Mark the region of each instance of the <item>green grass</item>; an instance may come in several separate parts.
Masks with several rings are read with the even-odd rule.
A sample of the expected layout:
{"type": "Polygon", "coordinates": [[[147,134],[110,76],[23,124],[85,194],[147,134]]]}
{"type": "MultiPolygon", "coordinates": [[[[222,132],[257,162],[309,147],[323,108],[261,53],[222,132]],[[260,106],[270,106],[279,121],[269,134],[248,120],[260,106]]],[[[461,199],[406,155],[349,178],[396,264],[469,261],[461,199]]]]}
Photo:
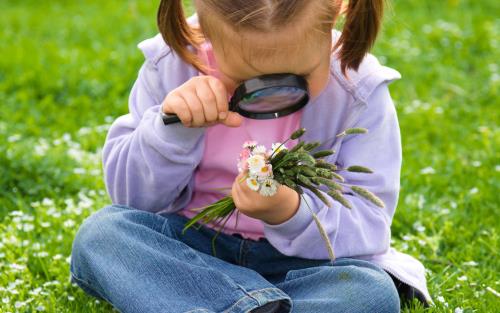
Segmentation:
{"type": "MultiPolygon", "coordinates": [[[[156,1],[21,1],[5,0],[0,2],[0,113],[0,274],[0,312],[32,312],[38,309],[50,312],[111,312],[111,306],[95,300],[68,282],[70,248],[75,231],[84,218],[110,201],[104,191],[100,155],[108,125],[118,116],[127,113],[127,97],[143,58],[135,44],[155,34],[156,1]]],[[[476,312],[495,312],[500,305],[499,262],[499,200],[500,145],[498,91],[500,83],[498,1],[435,1],[395,0],[387,13],[383,33],[373,50],[383,63],[400,71],[404,77],[390,87],[397,108],[403,141],[403,163],[399,206],[393,224],[393,243],[395,247],[420,259],[428,270],[428,286],[437,304],[431,312],[476,312]]],[[[423,308],[414,305],[412,311],[423,312],[423,308]]]]}

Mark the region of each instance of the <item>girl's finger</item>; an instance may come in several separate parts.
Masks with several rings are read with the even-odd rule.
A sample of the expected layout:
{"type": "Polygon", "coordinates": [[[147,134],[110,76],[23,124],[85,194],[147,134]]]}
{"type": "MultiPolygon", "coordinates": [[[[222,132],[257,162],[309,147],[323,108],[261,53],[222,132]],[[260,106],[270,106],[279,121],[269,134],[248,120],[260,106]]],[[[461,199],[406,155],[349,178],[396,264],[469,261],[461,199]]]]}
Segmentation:
{"type": "Polygon", "coordinates": [[[228,112],[228,116],[223,120],[223,124],[224,124],[229,127],[240,127],[243,122],[243,117],[239,114],[235,112],[229,111],[228,112]]]}
{"type": "Polygon", "coordinates": [[[235,203],[239,203],[239,199],[237,189],[237,185],[236,181],[234,181],[232,186],[231,195],[233,199],[233,200],[235,203]]]}
{"type": "Polygon", "coordinates": [[[216,97],[207,81],[205,81],[197,85],[196,89],[196,93],[203,106],[206,122],[214,122],[218,120],[218,116],[217,101],[216,97]]]}
{"type": "Polygon", "coordinates": [[[169,106],[176,109],[174,111],[184,125],[188,127],[191,126],[193,119],[192,121],[192,116],[187,104],[182,97],[173,94],[169,100],[169,106]]]}
{"type": "Polygon", "coordinates": [[[180,95],[184,100],[187,104],[191,113],[192,119],[192,126],[197,127],[203,126],[205,122],[204,110],[201,102],[196,94],[193,89],[193,92],[189,92],[183,93],[180,95]]]}
{"type": "Polygon", "coordinates": [[[209,87],[210,86],[212,90],[212,91],[216,98],[217,108],[219,116],[218,115],[219,120],[224,120],[228,115],[229,106],[228,103],[228,96],[227,91],[224,85],[221,81],[214,77],[213,77],[208,80],[209,87]]]}

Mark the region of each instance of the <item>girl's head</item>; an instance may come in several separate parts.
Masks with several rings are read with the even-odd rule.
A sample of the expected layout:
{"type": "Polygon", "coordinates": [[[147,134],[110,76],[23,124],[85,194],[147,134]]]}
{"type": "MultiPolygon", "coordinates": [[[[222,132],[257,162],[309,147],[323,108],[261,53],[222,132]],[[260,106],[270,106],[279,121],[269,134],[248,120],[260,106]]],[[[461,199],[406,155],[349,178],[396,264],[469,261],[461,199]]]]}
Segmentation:
{"type": "Polygon", "coordinates": [[[339,0],[194,0],[199,22],[200,28],[191,28],[186,22],[181,0],[162,0],[158,12],[158,27],[164,39],[179,56],[202,72],[207,73],[207,69],[195,53],[187,49],[187,45],[198,46],[205,38],[211,42],[221,77],[228,90],[232,90],[242,81],[259,75],[273,73],[292,73],[305,76],[308,82],[311,96],[316,96],[326,85],[329,75],[331,53],[337,49],[343,73],[349,68],[357,70],[363,58],[373,44],[379,29],[383,10],[383,0],[350,0],[346,6],[339,0]],[[338,17],[344,11],[346,15],[341,37],[333,48],[331,32],[338,17]]]}

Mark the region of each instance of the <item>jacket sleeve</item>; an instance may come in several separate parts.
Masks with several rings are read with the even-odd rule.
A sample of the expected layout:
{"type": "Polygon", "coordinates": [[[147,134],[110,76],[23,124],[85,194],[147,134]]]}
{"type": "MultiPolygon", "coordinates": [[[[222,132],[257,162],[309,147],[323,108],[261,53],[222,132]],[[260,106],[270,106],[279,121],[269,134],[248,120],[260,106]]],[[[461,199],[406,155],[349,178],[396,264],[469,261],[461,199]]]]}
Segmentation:
{"type": "Polygon", "coordinates": [[[346,208],[326,194],[324,185],[320,190],[333,205],[329,208],[310,191],[304,188],[304,193],[298,210],[295,215],[283,223],[275,225],[264,223],[264,233],[271,244],[283,254],[311,259],[329,259],[325,241],[321,236],[309,210],[308,206],[316,213],[332,244],[336,257],[344,257],[377,254],[386,251],[390,244],[390,227],[398,200],[402,154],[399,124],[396,111],[388,90],[387,83],[381,83],[367,98],[366,107],[353,127],[363,127],[368,129],[368,133],[348,135],[344,138],[337,152],[337,165],[343,168],[353,165],[365,166],[373,170],[373,173],[359,173],[344,171],[339,172],[345,179],[344,186],[356,185],[367,189],[384,201],[385,208],[378,207],[344,187],[343,195],[352,203],[352,209],[346,208]]]}
{"type": "MultiPolygon", "coordinates": [[[[114,204],[126,205],[137,209],[154,212],[162,211],[166,212],[179,210],[189,202],[193,188],[193,173],[202,158],[204,128],[188,128],[179,123],[164,125],[159,114],[161,99],[158,94],[165,96],[169,90],[162,90],[161,84],[152,84],[152,76],[158,81],[159,74],[157,67],[150,62],[146,61],[141,68],[129,96],[129,113],[119,117],[113,122],[108,132],[103,149],[103,165],[106,188],[114,204]]],[[[178,68],[170,69],[170,75],[176,75],[178,68]]]]}

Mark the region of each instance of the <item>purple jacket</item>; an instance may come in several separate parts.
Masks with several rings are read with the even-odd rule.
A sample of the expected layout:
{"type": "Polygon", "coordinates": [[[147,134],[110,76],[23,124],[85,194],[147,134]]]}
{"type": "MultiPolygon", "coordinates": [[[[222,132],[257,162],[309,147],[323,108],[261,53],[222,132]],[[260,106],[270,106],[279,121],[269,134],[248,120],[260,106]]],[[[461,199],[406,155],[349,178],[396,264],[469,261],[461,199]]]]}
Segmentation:
{"type": "MultiPolygon", "coordinates": [[[[329,236],[337,257],[354,257],[374,262],[403,282],[418,289],[432,303],[426,284],[424,267],[419,261],[390,247],[391,223],[398,203],[402,154],[400,132],[397,114],[387,87],[388,83],[401,77],[397,71],[381,65],[374,56],[367,54],[358,71],[348,71],[348,79],[341,74],[339,61],[332,56],[329,84],[313,104],[304,108],[301,124],[307,130],[302,139],[306,141],[318,140],[324,144],[317,149],[332,149],[337,152],[325,159],[344,168],[354,164],[371,168],[375,173],[369,174],[341,171],[346,187],[352,184],[368,189],[382,199],[387,206],[382,210],[360,196],[348,192],[344,194],[354,206],[350,211],[334,200],[331,207],[327,207],[308,190],[303,190],[307,202],[316,213],[329,236]],[[337,134],[350,127],[363,127],[369,129],[369,133],[336,138],[337,134]]],[[[146,59],[139,72],[129,98],[129,113],[117,118],[110,127],[103,150],[103,160],[106,188],[114,204],[121,204],[152,212],[175,212],[185,207],[191,199],[194,185],[194,172],[203,155],[205,128],[188,128],[179,123],[164,126],[159,114],[159,106],[167,93],[199,73],[194,67],[182,61],[176,53],[169,48],[159,34],[138,44],[146,59]]],[[[265,224],[264,233],[271,244],[285,255],[314,259],[329,259],[328,252],[305,202],[301,200],[299,210],[290,220],[278,225],[265,224]]],[[[190,22],[196,22],[196,15],[192,15],[190,22]]],[[[338,38],[338,32],[333,32],[334,41],[338,38]]]]}

